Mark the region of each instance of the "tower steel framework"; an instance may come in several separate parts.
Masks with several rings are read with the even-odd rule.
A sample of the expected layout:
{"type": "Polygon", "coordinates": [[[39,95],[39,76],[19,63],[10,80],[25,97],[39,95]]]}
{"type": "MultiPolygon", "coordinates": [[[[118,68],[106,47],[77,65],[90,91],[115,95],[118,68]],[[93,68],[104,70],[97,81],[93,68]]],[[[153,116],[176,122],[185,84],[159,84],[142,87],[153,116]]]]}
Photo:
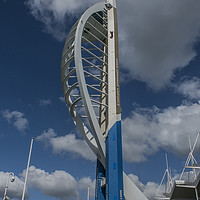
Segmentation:
{"type": "Polygon", "coordinates": [[[66,40],[62,55],[61,68],[61,77],[65,101],[74,122],[82,136],[97,158],[96,186],[95,199],[100,200],[124,200],[147,200],[146,198],[123,171],[122,160],[121,122],[120,88],[119,75],[118,35],[117,19],[116,0],[108,0],[105,2],[97,3],[85,11],[78,21],[74,24],[69,33],[66,40]]]}

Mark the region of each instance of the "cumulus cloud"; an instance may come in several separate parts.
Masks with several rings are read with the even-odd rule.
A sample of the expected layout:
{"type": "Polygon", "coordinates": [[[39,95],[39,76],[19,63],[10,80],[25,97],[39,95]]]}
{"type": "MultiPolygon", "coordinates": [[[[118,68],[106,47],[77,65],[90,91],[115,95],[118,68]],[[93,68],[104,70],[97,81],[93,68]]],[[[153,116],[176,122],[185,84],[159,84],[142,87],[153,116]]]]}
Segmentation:
{"type": "Polygon", "coordinates": [[[30,9],[31,13],[35,19],[41,22],[44,26],[44,31],[49,33],[55,38],[58,40],[62,40],[65,39],[67,26],[66,24],[71,22],[72,18],[77,17],[75,18],[79,17],[78,15],[91,5],[96,2],[98,2],[98,0],[85,0],[84,2],[81,0],[27,0],[25,3],[28,7],[30,9]]]}
{"type": "MultiPolygon", "coordinates": [[[[32,166],[29,168],[29,172],[28,181],[29,187],[34,187],[39,188],[42,192],[44,194],[49,196],[58,198],[62,200],[74,199],[79,199],[78,185],[77,182],[72,175],[64,171],[56,170],[55,172],[51,173],[45,172],[45,171],[41,169],[37,169],[36,167],[32,166]]],[[[25,175],[25,169],[22,174],[23,178],[25,175]]]]}
{"type": "Polygon", "coordinates": [[[48,129],[47,131],[43,131],[43,133],[39,136],[36,137],[36,140],[44,143],[45,147],[49,146],[51,143],[51,139],[57,136],[57,135],[53,129],[48,129]]]}
{"type": "Polygon", "coordinates": [[[200,100],[200,79],[196,77],[191,78],[193,79],[187,79],[181,82],[177,85],[175,87],[176,91],[179,92],[179,93],[185,95],[183,96],[190,98],[188,99],[196,100],[200,100]]]}
{"type": "MultiPolygon", "coordinates": [[[[51,173],[45,171],[45,170],[37,168],[34,166],[29,167],[29,174],[27,184],[28,182],[27,189],[28,189],[25,194],[25,199],[29,198],[28,190],[32,188],[36,188],[40,190],[43,194],[48,196],[57,198],[61,200],[80,200],[80,191],[87,191],[90,186],[90,196],[94,198],[95,184],[95,180],[93,180],[89,177],[84,177],[80,179],[76,179],[70,174],[66,172],[61,170],[57,170],[51,173]]],[[[25,169],[19,176],[15,176],[15,182],[8,182],[8,187],[7,196],[12,199],[21,199],[24,185],[24,181],[26,170],[25,169]]],[[[0,171],[0,194],[3,198],[6,182],[9,175],[8,171],[5,173],[0,171]]]]}
{"type": "Polygon", "coordinates": [[[198,40],[200,33],[200,20],[199,22],[200,15],[199,11],[200,7],[200,2],[195,0],[190,1],[184,0],[168,1],[162,0],[154,0],[150,1],[146,0],[133,0],[134,1],[119,2],[118,10],[119,9],[120,59],[123,67],[130,73],[132,77],[147,83],[149,87],[156,89],[160,89],[170,82],[176,69],[182,68],[188,65],[193,58],[197,55],[194,49],[194,45],[198,40]],[[192,13],[189,15],[186,13],[192,13]]]}
{"type": "Polygon", "coordinates": [[[18,111],[16,111],[4,110],[2,113],[4,118],[10,123],[12,123],[14,127],[18,129],[21,132],[25,131],[28,127],[28,123],[29,125],[28,119],[27,119],[23,116],[26,116],[22,113],[18,111]]]}
{"type": "MultiPolygon", "coordinates": [[[[14,182],[10,182],[9,180],[8,184],[8,188],[9,188],[7,192],[7,196],[12,199],[14,198],[21,199],[22,195],[23,187],[24,187],[24,183],[21,179],[16,176],[15,175],[15,180],[14,182]]],[[[6,184],[7,178],[9,178],[9,174],[8,172],[6,173],[0,171],[0,196],[3,197],[6,184]]],[[[28,192],[26,192],[26,200],[28,197],[28,192]]]]}
{"type": "Polygon", "coordinates": [[[161,148],[169,152],[181,155],[185,155],[188,153],[189,149],[188,135],[190,135],[193,141],[196,137],[196,135],[200,128],[200,106],[197,102],[193,104],[185,104],[175,107],[170,107],[162,110],[157,108],[138,108],[133,112],[131,116],[123,120],[122,124],[123,134],[123,156],[126,161],[131,162],[138,162],[145,161],[149,155],[151,155],[155,153],[161,148]]]}
{"type": "Polygon", "coordinates": [[[39,105],[44,107],[50,105],[52,103],[50,99],[43,99],[39,101],[39,105]]]}
{"type": "Polygon", "coordinates": [[[53,129],[48,129],[48,130],[43,132],[41,135],[36,138],[37,140],[43,142],[47,145],[51,145],[54,153],[70,153],[74,156],[80,156],[87,160],[93,161],[97,160],[96,159],[93,153],[89,148],[85,141],[80,139],[77,139],[75,135],[76,134],[70,134],[63,136],[57,136],[57,135],[53,129]]]}

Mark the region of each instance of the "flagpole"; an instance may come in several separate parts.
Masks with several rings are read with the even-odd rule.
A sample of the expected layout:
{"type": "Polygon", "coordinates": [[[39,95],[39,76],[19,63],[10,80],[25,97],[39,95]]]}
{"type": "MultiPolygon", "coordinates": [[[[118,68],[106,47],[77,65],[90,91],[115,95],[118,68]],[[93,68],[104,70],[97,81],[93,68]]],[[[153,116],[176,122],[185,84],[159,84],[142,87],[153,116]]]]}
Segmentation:
{"type": "Polygon", "coordinates": [[[90,187],[88,185],[88,189],[87,200],[89,200],[89,189],[90,187]]]}
{"type": "Polygon", "coordinates": [[[34,138],[32,136],[31,142],[29,154],[27,166],[25,178],[24,186],[22,196],[22,200],[24,200],[26,188],[27,181],[29,169],[31,155],[33,143],[34,138]]]}

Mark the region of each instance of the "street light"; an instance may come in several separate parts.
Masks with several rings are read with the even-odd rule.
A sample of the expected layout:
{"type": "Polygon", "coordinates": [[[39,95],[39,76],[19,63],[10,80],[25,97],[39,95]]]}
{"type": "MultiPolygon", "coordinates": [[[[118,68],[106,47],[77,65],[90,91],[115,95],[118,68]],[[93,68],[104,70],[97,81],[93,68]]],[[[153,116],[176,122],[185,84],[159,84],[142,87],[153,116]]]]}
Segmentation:
{"type": "Polygon", "coordinates": [[[3,200],[9,200],[11,199],[7,196],[6,196],[8,188],[9,178],[11,182],[14,182],[15,179],[14,174],[13,172],[10,172],[7,178],[5,189],[4,196],[3,195],[3,200]]]}

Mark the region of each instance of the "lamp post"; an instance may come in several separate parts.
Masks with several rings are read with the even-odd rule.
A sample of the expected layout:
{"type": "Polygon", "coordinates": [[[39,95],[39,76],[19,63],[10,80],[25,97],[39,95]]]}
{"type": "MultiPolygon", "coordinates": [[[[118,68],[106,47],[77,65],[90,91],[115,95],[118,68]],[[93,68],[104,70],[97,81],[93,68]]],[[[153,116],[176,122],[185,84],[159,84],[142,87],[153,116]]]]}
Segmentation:
{"type": "Polygon", "coordinates": [[[6,196],[8,188],[9,179],[10,177],[10,181],[13,182],[14,182],[15,179],[14,174],[13,172],[10,172],[7,178],[5,189],[4,196],[3,195],[3,200],[9,200],[9,197],[6,196]]]}

